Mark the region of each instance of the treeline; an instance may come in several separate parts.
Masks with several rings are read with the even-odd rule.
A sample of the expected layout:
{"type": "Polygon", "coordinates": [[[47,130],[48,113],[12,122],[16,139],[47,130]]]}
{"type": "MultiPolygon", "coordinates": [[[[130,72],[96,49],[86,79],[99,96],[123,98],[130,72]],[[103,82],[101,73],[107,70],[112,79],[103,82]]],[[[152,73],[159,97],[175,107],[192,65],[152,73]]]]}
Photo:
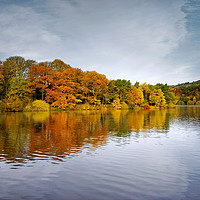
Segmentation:
{"type": "MultiPolygon", "coordinates": [[[[34,100],[42,100],[48,103],[52,108],[61,109],[89,109],[93,108],[98,109],[104,106],[112,107],[117,109],[138,107],[149,108],[150,106],[159,107],[163,107],[170,106],[178,102],[174,92],[169,87],[167,84],[163,85],[163,84],[150,85],[145,83],[141,84],[137,81],[133,86],[130,81],[118,79],[116,80],[108,80],[105,75],[97,73],[96,71],[87,71],[85,72],[78,68],[74,68],[60,60],[57,59],[52,62],[42,62],[38,63],[33,60],[27,60],[19,56],[11,57],[0,63],[0,111],[15,111],[32,110],[34,100]]],[[[41,106],[35,103],[34,106],[41,106]]],[[[195,100],[199,101],[199,97],[195,100]]],[[[43,101],[36,101],[41,103],[43,101]]]]}
{"type": "Polygon", "coordinates": [[[196,86],[200,84],[200,80],[196,81],[190,82],[181,83],[179,83],[176,85],[170,86],[176,88],[182,86],[186,87],[191,86],[197,85],[196,86]]]}

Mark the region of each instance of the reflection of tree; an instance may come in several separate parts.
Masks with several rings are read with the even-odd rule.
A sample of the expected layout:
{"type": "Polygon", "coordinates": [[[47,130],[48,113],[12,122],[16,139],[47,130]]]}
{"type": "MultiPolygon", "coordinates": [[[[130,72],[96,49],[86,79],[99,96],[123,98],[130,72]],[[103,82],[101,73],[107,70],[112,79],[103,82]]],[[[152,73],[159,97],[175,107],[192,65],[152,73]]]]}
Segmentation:
{"type": "Polygon", "coordinates": [[[144,124],[144,118],[146,113],[145,112],[140,110],[136,110],[133,115],[133,113],[132,113],[129,114],[128,118],[128,122],[131,129],[137,131],[135,132],[139,132],[142,128],[143,130],[144,124]]]}
{"type": "Polygon", "coordinates": [[[169,109],[166,109],[162,110],[149,110],[145,111],[146,115],[145,113],[144,124],[144,128],[145,130],[149,130],[153,129],[158,131],[159,132],[166,132],[166,130],[169,130],[169,126],[171,121],[176,117],[177,110],[175,109],[167,110],[169,109]]]}
{"type": "Polygon", "coordinates": [[[36,155],[36,157],[43,156],[58,156],[73,155],[79,152],[84,148],[90,148],[94,149],[106,143],[108,135],[108,130],[104,115],[100,112],[85,111],[83,112],[75,112],[67,113],[63,112],[50,114],[51,113],[24,113],[26,114],[18,113],[13,113],[9,114],[1,115],[0,122],[0,154],[4,156],[4,159],[11,159],[13,162],[16,158],[29,159],[33,159],[36,155]]]}
{"type": "Polygon", "coordinates": [[[191,106],[190,109],[187,109],[187,113],[188,117],[190,117],[194,118],[198,120],[200,119],[200,107],[198,106],[191,106]]]}
{"type": "Polygon", "coordinates": [[[197,120],[197,122],[200,118],[200,106],[178,106],[178,117],[182,120],[189,120],[187,119],[192,118],[192,121],[195,120],[193,121],[197,120]]]}
{"type": "Polygon", "coordinates": [[[109,120],[108,124],[110,133],[118,137],[124,137],[130,135],[131,131],[131,130],[128,124],[127,117],[128,110],[112,110],[109,116],[111,116],[107,119],[109,120]]]}
{"type": "MultiPolygon", "coordinates": [[[[75,111],[67,113],[65,112],[51,113],[47,112],[39,113],[9,113],[0,115],[0,153],[3,160],[20,158],[24,161],[27,159],[33,159],[40,156],[49,159],[49,157],[53,158],[64,157],[68,155],[72,156],[80,152],[85,148],[95,149],[107,143],[108,139],[123,138],[123,142],[129,138],[129,136],[138,137],[136,136],[145,137],[150,137],[158,132],[166,132],[169,128],[170,122],[179,115],[178,110],[174,109],[175,110],[132,110],[134,111],[124,110],[98,111],[75,111]]],[[[199,116],[199,110],[193,109],[190,111],[186,111],[185,110],[185,115],[189,112],[189,116],[199,116]]]]}
{"type": "Polygon", "coordinates": [[[150,113],[148,120],[146,122],[146,126],[150,127],[151,128],[163,129],[166,119],[166,114],[167,110],[166,109],[164,110],[155,110],[151,111],[151,115],[150,113]]]}
{"type": "Polygon", "coordinates": [[[27,143],[27,128],[26,123],[27,125],[27,120],[22,113],[18,113],[17,115],[14,113],[9,113],[7,114],[1,114],[0,117],[0,154],[5,155],[3,156],[7,159],[23,158],[27,153],[28,148],[27,143]]]}
{"type": "MultiPolygon", "coordinates": [[[[111,112],[112,114],[110,118],[109,125],[109,130],[112,134],[114,136],[121,137],[130,136],[131,134],[132,133],[149,132],[149,130],[153,129],[156,131],[162,131],[164,132],[169,129],[169,125],[171,120],[176,117],[177,110],[175,109],[173,110],[135,110],[131,111],[115,110],[111,112]]],[[[149,135],[145,135],[146,138],[149,135]]]]}
{"type": "Polygon", "coordinates": [[[67,113],[63,112],[52,114],[38,133],[36,135],[36,128],[32,127],[30,134],[30,153],[38,150],[45,154],[47,150],[49,155],[58,155],[67,154],[67,155],[76,153],[80,151],[83,147],[87,146],[95,148],[99,146],[104,144],[106,141],[108,131],[106,125],[101,118],[101,112],[94,113],[90,112],[91,113],[87,113],[85,112],[73,112],[67,113]]]}

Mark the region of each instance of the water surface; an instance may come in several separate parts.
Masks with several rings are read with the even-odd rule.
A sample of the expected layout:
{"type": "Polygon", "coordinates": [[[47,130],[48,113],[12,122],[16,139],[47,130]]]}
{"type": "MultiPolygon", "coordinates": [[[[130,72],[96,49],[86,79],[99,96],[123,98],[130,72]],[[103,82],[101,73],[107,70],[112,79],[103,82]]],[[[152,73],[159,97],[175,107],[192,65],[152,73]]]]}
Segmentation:
{"type": "Polygon", "coordinates": [[[152,200],[162,199],[167,200],[173,200],[200,199],[200,107],[190,106],[181,106],[176,109],[166,110],[155,110],[149,111],[139,110],[129,111],[125,110],[109,111],[77,111],[53,113],[0,113],[0,120],[0,199],[68,199],[73,200],[77,199],[86,200],[104,199],[115,200],[119,199],[152,200]]]}

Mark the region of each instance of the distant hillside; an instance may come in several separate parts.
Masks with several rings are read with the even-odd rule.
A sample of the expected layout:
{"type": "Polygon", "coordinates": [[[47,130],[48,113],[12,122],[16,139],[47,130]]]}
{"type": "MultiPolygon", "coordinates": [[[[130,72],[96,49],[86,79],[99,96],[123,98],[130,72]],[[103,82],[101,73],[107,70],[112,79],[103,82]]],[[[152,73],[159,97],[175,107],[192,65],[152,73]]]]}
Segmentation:
{"type": "Polygon", "coordinates": [[[170,88],[172,88],[185,87],[196,86],[200,85],[200,80],[191,82],[180,83],[176,85],[170,85],[170,88]]]}
{"type": "Polygon", "coordinates": [[[181,105],[200,105],[200,80],[197,81],[189,82],[187,82],[171,86],[170,87],[171,91],[173,91],[175,95],[176,100],[177,100],[176,104],[181,105]]]}

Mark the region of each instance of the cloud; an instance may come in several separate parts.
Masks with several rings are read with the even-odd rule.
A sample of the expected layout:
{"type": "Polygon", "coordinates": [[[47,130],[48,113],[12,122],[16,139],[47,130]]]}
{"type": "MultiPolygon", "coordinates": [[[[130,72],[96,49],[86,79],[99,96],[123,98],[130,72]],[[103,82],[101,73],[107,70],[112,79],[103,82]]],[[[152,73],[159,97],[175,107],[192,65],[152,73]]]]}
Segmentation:
{"type": "MultiPolygon", "coordinates": [[[[1,45],[0,55],[4,56],[19,55],[39,61],[59,58],[75,67],[81,68],[84,70],[95,70],[100,73],[104,73],[109,79],[124,78],[129,80],[133,83],[136,81],[153,83],[166,81],[167,82],[174,82],[170,77],[170,70],[174,74],[173,70],[175,61],[171,58],[173,54],[185,40],[189,34],[186,28],[186,15],[181,9],[184,4],[183,0],[174,1],[144,0],[108,0],[95,1],[93,0],[46,0],[42,1],[35,0],[28,4],[6,4],[4,9],[0,16],[0,24],[3,28],[0,34],[0,47],[1,45]],[[168,73],[169,77],[165,77],[168,73]]],[[[177,68],[181,69],[182,63],[176,63],[177,68]]],[[[192,66],[189,62],[187,66],[192,66]]]]}
{"type": "Polygon", "coordinates": [[[0,22],[1,26],[0,39],[1,37],[0,44],[1,48],[0,50],[0,54],[7,55],[5,56],[19,55],[32,58],[42,59],[43,58],[42,54],[53,46],[61,40],[57,35],[50,31],[47,31],[45,27],[46,20],[43,15],[36,12],[32,8],[28,7],[24,7],[16,5],[8,5],[4,11],[0,13],[0,22]]]}

